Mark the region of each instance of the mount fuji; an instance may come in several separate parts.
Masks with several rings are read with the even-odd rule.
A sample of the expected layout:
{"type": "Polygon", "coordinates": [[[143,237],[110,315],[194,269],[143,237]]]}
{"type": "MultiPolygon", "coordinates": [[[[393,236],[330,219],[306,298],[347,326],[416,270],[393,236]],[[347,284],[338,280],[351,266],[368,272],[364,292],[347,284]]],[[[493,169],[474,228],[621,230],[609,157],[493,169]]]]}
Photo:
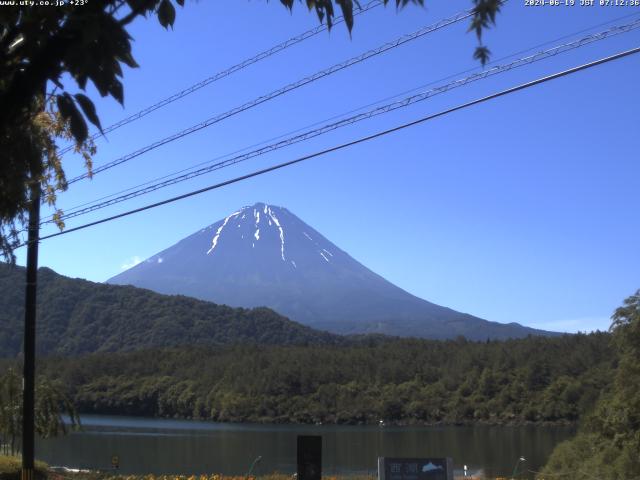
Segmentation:
{"type": "Polygon", "coordinates": [[[516,338],[530,335],[548,335],[553,333],[525,327],[516,323],[503,324],[488,321],[428,302],[401,289],[365,267],[285,208],[258,203],[233,212],[225,218],[197,232],[107,281],[112,284],[129,284],[166,294],[180,294],[237,307],[267,306],[297,322],[316,328],[342,334],[371,333],[441,339],[454,338],[460,335],[476,340],[516,338]]]}

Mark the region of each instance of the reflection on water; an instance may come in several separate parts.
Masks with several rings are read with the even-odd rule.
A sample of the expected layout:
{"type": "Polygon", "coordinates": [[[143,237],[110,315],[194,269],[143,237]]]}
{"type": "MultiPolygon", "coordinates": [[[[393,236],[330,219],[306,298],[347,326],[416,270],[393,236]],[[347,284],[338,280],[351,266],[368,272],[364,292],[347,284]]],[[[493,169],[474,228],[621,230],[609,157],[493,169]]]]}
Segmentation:
{"type": "Polygon", "coordinates": [[[565,427],[465,427],[459,426],[415,427],[339,426],[245,425],[173,420],[164,420],[106,416],[82,416],[83,430],[58,439],[38,440],[36,448],[37,456],[51,465],[107,470],[111,468],[111,456],[119,456],[121,473],[187,474],[214,473],[245,475],[256,457],[262,456],[253,473],[294,473],[296,468],[296,436],[302,434],[323,435],[323,474],[375,473],[377,456],[413,457],[452,457],[457,470],[465,464],[472,470],[483,469],[487,475],[511,476],[519,457],[524,456],[527,461],[519,465],[519,471],[538,470],[543,466],[555,445],[573,435],[574,429],[565,427]]]}

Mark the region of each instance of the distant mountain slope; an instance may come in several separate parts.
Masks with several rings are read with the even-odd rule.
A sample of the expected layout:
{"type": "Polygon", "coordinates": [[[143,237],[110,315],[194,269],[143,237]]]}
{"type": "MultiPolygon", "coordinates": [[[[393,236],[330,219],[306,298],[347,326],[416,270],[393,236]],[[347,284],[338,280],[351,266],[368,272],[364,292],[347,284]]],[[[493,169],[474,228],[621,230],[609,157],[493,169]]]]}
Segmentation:
{"type": "MultiPolygon", "coordinates": [[[[251,310],[222,306],[182,296],[168,296],[137,288],[101,284],[62,276],[47,268],[39,269],[37,347],[40,354],[76,354],[105,351],[127,351],[145,348],[185,345],[201,345],[210,346],[240,343],[270,344],[275,345],[340,343],[342,338],[323,332],[319,332],[291,321],[266,308],[258,308],[251,310]]],[[[23,334],[24,296],[25,269],[0,263],[0,356],[14,356],[21,350],[23,334]]]]}
{"type": "Polygon", "coordinates": [[[190,236],[132,268],[108,280],[111,284],[129,284],[168,294],[182,294],[229,305],[247,307],[266,306],[296,321],[312,327],[341,334],[372,333],[440,339],[451,338],[461,335],[474,340],[517,338],[529,335],[548,335],[553,333],[528,328],[515,323],[503,324],[488,321],[443,307],[414,296],[389,282],[359,263],[285,208],[259,203],[243,208],[190,236]]]}

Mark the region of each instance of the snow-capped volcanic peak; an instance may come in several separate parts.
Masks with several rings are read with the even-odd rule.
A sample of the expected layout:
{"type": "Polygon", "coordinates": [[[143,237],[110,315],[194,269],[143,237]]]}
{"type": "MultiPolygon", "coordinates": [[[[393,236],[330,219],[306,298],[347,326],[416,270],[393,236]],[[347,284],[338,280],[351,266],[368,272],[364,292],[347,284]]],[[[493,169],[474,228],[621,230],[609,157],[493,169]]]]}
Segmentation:
{"type": "Polygon", "coordinates": [[[453,338],[459,334],[471,339],[502,338],[525,336],[536,331],[518,326],[495,324],[433,304],[418,298],[390,283],[358,262],[312,227],[285,208],[258,203],[240,209],[110,279],[108,283],[133,285],[163,293],[185,295],[238,307],[267,306],[292,319],[311,326],[340,333],[358,333],[373,332],[404,336],[416,335],[431,338],[453,338]]]}
{"type": "Polygon", "coordinates": [[[317,260],[323,263],[330,263],[333,256],[329,242],[316,232],[309,234],[303,224],[285,208],[259,203],[244,207],[199,232],[212,236],[206,247],[206,254],[210,256],[221,256],[238,255],[240,250],[250,249],[254,250],[259,249],[261,255],[270,255],[277,254],[280,261],[286,263],[292,268],[299,268],[295,258],[303,249],[305,257],[312,252],[317,256],[317,260]],[[233,247],[233,252],[221,246],[224,244],[233,247]],[[292,250],[287,242],[293,242],[294,246],[292,250]]]}
{"type": "MultiPolygon", "coordinates": [[[[285,251],[285,233],[283,217],[288,213],[285,209],[260,203],[250,206],[246,206],[237,211],[232,213],[221,221],[201,231],[202,232],[215,232],[211,238],[211,242],[206,252],[207,255],[223,255],[216,250],[222,242],[233,242],[237,245],[242,245],[246,248],[256,249],[261,241],[265,248],[275,248],[281,261],[287,262],[287,257],[285,251]]],[[[295,262],[290,262],[292,267],[296,268],[295,262]]]]}

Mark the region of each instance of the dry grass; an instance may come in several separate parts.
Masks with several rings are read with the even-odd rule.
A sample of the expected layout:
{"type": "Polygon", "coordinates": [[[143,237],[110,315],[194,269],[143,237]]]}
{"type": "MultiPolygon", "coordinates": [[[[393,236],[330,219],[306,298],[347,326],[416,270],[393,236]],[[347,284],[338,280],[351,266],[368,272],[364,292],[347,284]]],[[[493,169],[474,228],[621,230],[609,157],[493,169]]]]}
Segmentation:
{"type": "MultiPolygon", "coordinates": [[[[261,475],[257,477],[251,476],[247,477],[243,476],[228,476],[216,474],[208,475],[154,475],[150,474],[146,475],[114,475],[110,473],[92,472],[84,472],[80,473],[73,473],[62,475],[57,478],[53,477],[54,480],[291,480],[295,478],[290,475],[277,473],[261,475]]],[[[363,475],[352,475],[334,476],[323,476],[321,480],[377,480],[377,476],[363,475]]],[[[481,480],[479,477],[454,477],[458,480],[481,480]]],[[[492,480],[483,477],[482,480],[492,480]]],[[[509,479],[494,479],[497,480],[511,480],[509,479]]]]}
{"type": "MultiPolygon", "coordinates": [[[[36,460],[36,480],[43,480],[292,480],[292,475],[276,473],[250,477],[240,476],[228,476],[216,474],[206,475],[115,475],[111,472],[90,471],[86,472],[52,472],[45,463],[36,460]]],[[[20,480],[21,458],[17,456],[6,456],[0,455],[0,480],[20,480]]],[[[365,475],[354,475],[334,476],[323,476],[323,480],[376,480],[377,476],[365,475]]],[[[464,480],[481,480],[475,477],[465,477],[464,480]]],[[[455,477],[460,480],[464,477],[455,477]]],[[[505,479],[494,479],[498,480],[507,480],[505,479]]]]}

